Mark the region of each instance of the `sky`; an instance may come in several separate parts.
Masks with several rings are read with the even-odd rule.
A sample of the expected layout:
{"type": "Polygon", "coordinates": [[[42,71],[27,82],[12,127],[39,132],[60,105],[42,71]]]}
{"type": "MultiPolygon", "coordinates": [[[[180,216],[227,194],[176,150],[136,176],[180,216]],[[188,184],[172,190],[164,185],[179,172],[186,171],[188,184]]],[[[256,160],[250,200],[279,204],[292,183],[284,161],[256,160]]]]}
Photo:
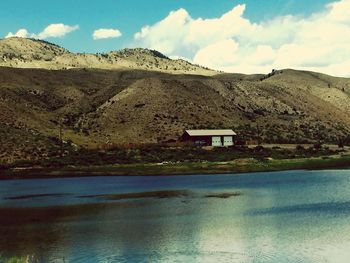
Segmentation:
{"type": "Polygon", "coordinates": [[[128,47],[141,47],[155,49],[172,58],[184,58],[194,63],[229,72],[254,73],[268,73],[273,68],[291,68],[317,71],[339,76],[350,76],[350,23],[350,0],[217,0],[131,0],[127,1],[115,0],[62,0],[58,1],[36,0],[2,0],[0,12],[0,37],[4,38],[13,36],[39,38],[62,46],[73,52],[101,53],[128,47]]]}

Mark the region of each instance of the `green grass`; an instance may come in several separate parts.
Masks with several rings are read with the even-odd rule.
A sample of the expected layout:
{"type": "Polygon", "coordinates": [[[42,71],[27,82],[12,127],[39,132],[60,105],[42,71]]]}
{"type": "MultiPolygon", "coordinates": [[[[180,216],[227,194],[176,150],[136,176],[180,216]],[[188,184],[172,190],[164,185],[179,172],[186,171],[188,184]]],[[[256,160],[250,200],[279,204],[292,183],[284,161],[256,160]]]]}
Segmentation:
{"type": "Polygon", "coordinates": [[[284,159],[239,159],[231,161],[221,162],[208,162],[204,161],[198,162],[186,162],[159,164],[154,163],[105,165],[83,166],[71,166],[60,168],[45,168],[15,169],[5,170],[0,178],[10,178],[17,177],[21,178],[44,177],[60,177],[83,176],[115,176],[159,175],[200,174],[235,173],[275,171],[308,169],[306,170],[328,169],[350,168],[350,155],[337,156],[284,159]]]}
{"type": "Polygon", "coordinates": [[[0,256],[0,262],[7,263],[25,263],[29,262],[27,261],[27,257],[14,257],[6,258],[6,259],[0,256]]]}
{"type": "Polygon", "coordinates": [[[30,167],[35,165],[50,168],[66,167],[70,165],[81,166],[95,166],[119,164],[140,164],[149,163],[172,162],[220,162],[229,161],[244,158],[251,158],[262,159],[270,157],[274,159],[283,159],[304,158],[333,155],[340,152],[324,148],[318,149],[313,148],[300,150],[263,148],[261,146],[253,148],[243,147],[215,148],[210,150],[197,147],[170,147],[159,145],[145,145],[131,148],[125,147],[118,147],[106,150],[92,149],[78,149],[80,150],[65,153],[64,156],[51,155],[47,158],[36,160],[23,160],[12,163],[9,167],[30,167]]]}

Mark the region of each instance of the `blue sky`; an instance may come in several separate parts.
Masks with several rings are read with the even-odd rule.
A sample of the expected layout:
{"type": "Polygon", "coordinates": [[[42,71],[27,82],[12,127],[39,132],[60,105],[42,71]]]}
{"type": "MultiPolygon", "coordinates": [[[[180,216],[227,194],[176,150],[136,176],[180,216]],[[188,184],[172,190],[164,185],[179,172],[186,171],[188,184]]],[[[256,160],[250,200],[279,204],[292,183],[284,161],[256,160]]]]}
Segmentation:
{"type": "Polygon", "coordinates": [[[193,18],[208,18],[217,17],[228,11],[238,4],[247,4],[245,16],[252,21],[257,22],[270,19],[277,16],[291,14],[304,16],[322,9],[330,0],[249,0],[244,1],[230,0],[211,1],[213,0],[131,0],[127,1],[115,0],[102,0],[98,1],[86,0],[62,0],[58,1],[36,0],[2,0],[0,14],[0,36],[4,37],[9,32],[15,32],[21,28],[25,28],[30,32],[39,32],[51,23],[62,23],[70,25],[79,25],[80,29],[62,38],[52,38],[47,40],[61,45],[74,52],[104,52],[130,46],[133,41],[133,36],[143,25],[151,25],[167,16],[170,11],[185,8],[193,18]],[[93,31],[99,28],[117,28],[122,32],[123,36],[119,38],[94,41],[91,36],[93,31]]]}
{"type": "Polygon", "coordinates": [[[191,62],[227,72],[256,73],[267,73],[273,68],[290,68],[317,71],[339,76],[350,76],[350,9],[350,0],[209,0],[131,0],[127,1],[115,0],[62,0],[58,1],[38,0],[2,0],[0,12],[0,36],[5,37],[13,36],[41,38],[62,46],[73,52],[106,52],[127,47],[139,47],[155,49],[172,58],[184,58],[191,62]]]}

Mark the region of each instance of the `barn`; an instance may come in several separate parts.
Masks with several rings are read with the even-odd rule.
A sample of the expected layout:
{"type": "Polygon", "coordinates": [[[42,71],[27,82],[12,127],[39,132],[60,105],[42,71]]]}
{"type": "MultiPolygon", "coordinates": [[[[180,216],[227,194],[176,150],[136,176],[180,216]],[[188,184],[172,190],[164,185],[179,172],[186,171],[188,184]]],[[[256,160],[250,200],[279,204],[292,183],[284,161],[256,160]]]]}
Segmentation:
{"type": "Polygon", "coordinates": [[[224,129],[222,130],[186,130],[182,136],[182,141],[185,142],[191,142],[195,144],[195,145],[204,146],[211,146],[218,147],[229,146],[233,146],[234,144],[234,138],[237,134],[231,129],[224,129]]]}

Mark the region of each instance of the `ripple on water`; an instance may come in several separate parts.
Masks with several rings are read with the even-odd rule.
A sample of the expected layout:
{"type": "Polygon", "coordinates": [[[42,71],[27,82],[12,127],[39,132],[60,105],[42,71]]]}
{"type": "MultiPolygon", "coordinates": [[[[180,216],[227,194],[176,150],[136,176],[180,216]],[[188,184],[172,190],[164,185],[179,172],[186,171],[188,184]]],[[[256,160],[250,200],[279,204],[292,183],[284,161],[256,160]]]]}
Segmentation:
{"type": "Polygon", "coordinates": [[[264,173],[252,175],[228,176],[230,175],[139,178],[99,178],[88,178],[18,182],[12,186],[5,182],[0,182],[0,255],[20,255],[32,253],[44,262],[104,263],[121,262],[198,262],[281,263],[350,263],[350,229],[350,171],[337,171],[335,177],[322,172],[294,171],[286,173],[264,173]],[[73,196],[39,196],[49,194],[73,193],[73,196]],[[32,207],[38,204],[49,204],[52,208],[32,207]],[[93,205],[83,203],[92,201],[101,200],[93,205]],[[234,194],[239,191],[245,193],[236,198],[234,194]],[[26,206],[14,209],[14,204],[26,206]],[[46,189],[43,193],[38,193],[38,189],[46,189]],[[11,196],[14,200],[3,200],[11,196]],[[189,189],[184,192],[175,189],[189,189]]]}

